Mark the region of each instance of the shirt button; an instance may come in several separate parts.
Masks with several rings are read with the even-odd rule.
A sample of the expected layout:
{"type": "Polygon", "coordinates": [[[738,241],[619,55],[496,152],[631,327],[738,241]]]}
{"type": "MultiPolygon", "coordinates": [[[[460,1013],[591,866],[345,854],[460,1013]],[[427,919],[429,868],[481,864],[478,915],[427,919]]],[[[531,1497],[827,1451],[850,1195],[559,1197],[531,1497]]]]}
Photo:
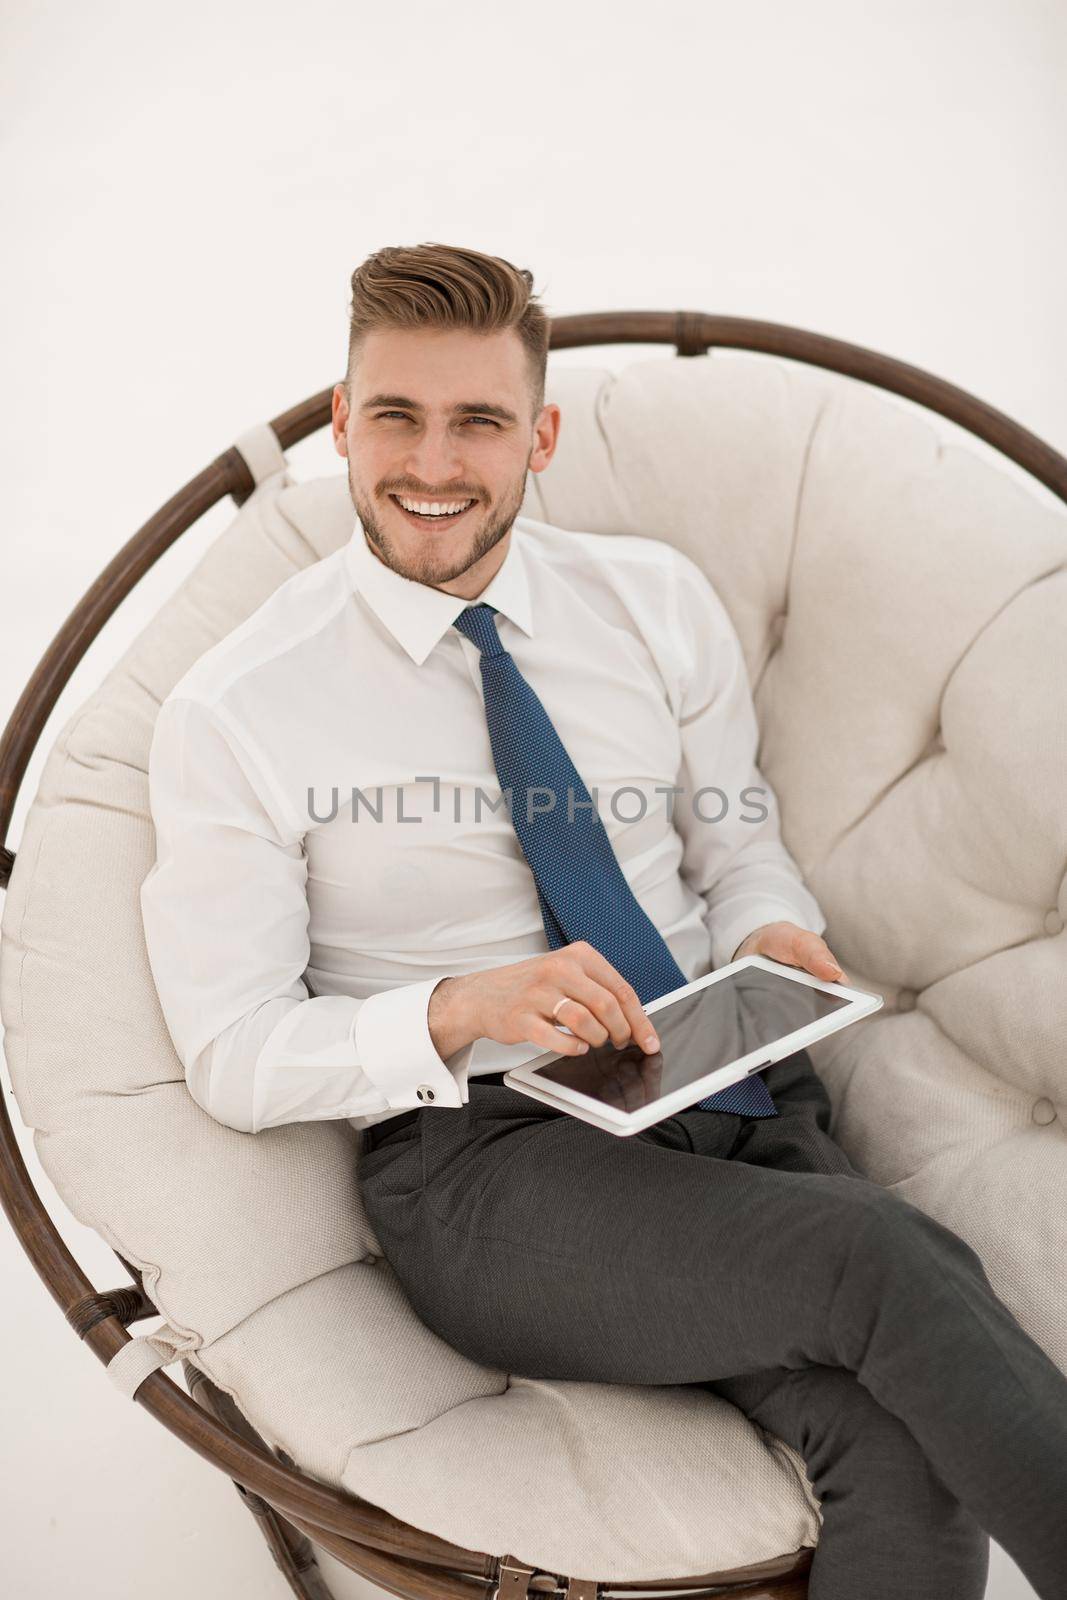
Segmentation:
{"type": "Polygon", "coordinates": [[[435,1100],[435,1094],[432,1087],[426,1084],[418,1086],[417,1091],[418,1098],[425,1102],[435,1100]]]}
{"type": "Polygon", "coordinates": [[[1057,909],[1053,908],[1045,915],[1044,924],[1046,934],[1055,935],[1063,931],[1065,926],[1064,918],[1057,909]]]}
{"type": "Polygon", "coordinates": [[[1046,1125],[1055,1120],[1057,1114],[1054,1104],[1050,1099],[1043,1097],[1034,1102],[1032,1109],[1032,1120],[1039,1125],[1046,1125]]]}

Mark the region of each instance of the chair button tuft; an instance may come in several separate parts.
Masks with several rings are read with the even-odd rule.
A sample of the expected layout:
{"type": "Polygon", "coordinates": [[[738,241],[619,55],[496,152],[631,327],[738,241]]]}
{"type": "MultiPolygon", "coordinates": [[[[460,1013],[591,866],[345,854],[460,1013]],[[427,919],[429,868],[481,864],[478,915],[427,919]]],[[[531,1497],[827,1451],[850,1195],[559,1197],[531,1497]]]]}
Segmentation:
{"type": "Polygon", "coordinates": [[[899,1011],[906,1012],[912,1011],[915,1007],[917,998],[916,991],[908,988],[901,988],[898,993],[897,1000],[897,1008],[899,1011]]]}
{"type": "Polygon", "coordinates": [[[1034,1102],[1032,1109],[1032,1121],[1039,1125],[1047,1125],[1056,1119],[1056,1109],[1052,1101],[1046,1097],[1042,1097],[1034,1102]]]}
{"type": "Polygon", "coordinates": [[[418,1086],[417,1091],[418,1098],[424,1102],[432,1102],[435,1098],[435,1093],[432,1087],[426,1084],[418,1086]]]}
{"type": "Polygon", "coordinates": [[[1064,930],[1066,920],[1057,908],[1053,908],[1045,915],[1044,924],[1045,932],[1051,936],[1058,934],[1064,930]]]}

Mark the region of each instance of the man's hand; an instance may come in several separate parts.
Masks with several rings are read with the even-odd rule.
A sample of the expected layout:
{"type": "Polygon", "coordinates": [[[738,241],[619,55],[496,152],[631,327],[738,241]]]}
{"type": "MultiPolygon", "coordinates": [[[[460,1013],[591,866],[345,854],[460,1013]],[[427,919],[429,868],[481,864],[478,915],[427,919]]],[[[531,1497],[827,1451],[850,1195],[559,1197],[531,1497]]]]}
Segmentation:
{"type": "Polygon", "coordinates": [[[659,1040],[635,990],[588,941],[577,941],[546,954],[480,972],[442,979],[432,992],[426,1016],[434,1047],[443,1060],[476,1038],[487,1037],[506,1044],[528,1041],[561,1054],[579,1055],[609,1039],[620,1049],[633,1039],[648,1055],[659,1049],[659,1040]],[[571,1031],[563,1033],[557,1023],[571,1031]]]}
{"type": "Polygon", "coordinates": [[[736,960],[745,955],[760,954],[789,965],[795,965],[826,981],[844,981],[845,975],[823,939],[813,932],[788,921],[779,921],[762,925],[750,933],[738,947],[731,959],[736,960]]]}

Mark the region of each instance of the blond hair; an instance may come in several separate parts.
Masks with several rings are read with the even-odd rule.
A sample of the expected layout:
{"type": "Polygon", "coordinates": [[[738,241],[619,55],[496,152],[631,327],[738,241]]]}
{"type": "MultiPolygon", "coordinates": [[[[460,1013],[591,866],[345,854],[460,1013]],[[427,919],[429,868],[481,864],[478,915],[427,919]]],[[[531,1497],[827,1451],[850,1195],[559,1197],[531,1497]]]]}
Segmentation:
{"type": "Polygon", "coordinates": [[[467,329],[488,333],[513,327],[525,348],[534,420],[543,406],[551,322],[533,294],[533,274],[501,258],[465,248],[434,243],[416,245],[384,247],[370,256],[353,272],[346,388],[350,393],[350,381],[364,335],[372,331],[390,329],[467,329]]]}

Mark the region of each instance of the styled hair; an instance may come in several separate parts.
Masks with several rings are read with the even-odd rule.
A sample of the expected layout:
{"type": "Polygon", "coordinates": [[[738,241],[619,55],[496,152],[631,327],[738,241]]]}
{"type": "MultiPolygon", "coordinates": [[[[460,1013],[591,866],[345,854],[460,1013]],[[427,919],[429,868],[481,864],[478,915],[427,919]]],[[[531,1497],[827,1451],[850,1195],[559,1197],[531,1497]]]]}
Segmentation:
{"type": "Polygon", "coordinates": [[[550,332],[549,319],[533,293],[533,274],[501,258],[465,248],[437,243],[425,243],[415,246],[389,246],[372,253],[353,273],[346,386],[348,390],[364,336],[373,331],[391,329],[467,329],[488,333],[514,327],[526,351],[533,421],[543,407],[550,332]]]}

